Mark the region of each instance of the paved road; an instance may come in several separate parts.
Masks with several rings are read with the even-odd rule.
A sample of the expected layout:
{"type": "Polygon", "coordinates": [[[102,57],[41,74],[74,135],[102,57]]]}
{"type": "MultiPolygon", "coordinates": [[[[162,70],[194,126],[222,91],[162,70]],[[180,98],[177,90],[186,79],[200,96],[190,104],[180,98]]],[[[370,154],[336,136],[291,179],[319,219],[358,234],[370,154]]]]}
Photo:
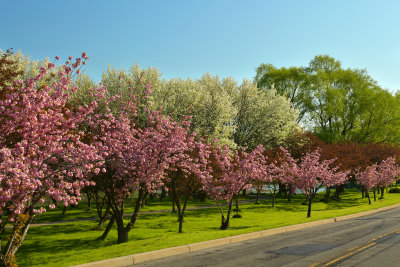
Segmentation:
{"type": "Polygon", "coordinates": [[[366,216],[348,220],[275,235],[220,247],[198,251],[193,253],[170,257],[158,260],[143,263],[134,266],[172,266],[176,267],[183,266],[261,266],[358,266],[400,266],[400,207],[366,216]]]}

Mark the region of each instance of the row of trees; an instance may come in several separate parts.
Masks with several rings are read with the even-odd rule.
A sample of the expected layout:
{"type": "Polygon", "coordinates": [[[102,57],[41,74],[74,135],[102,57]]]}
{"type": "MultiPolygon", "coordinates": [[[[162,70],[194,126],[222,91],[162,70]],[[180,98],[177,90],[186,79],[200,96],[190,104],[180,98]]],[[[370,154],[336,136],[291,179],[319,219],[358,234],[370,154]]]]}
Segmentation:
{"type": "MultiPolygon", "coordinates": [[[[231,78],[221,79],[217,76],[212,76],[207,73],[199,79],[174,79],[168,80],[162,79],[158,70],[153,68],[143,69],[134,64],[129,70],[117,69],[109,66],[102,76],[101,83],[107,86],[108,95],[121,95],[125,102],[132,94],[132,88],[135,88],[134,93],[138,106],[143,108],[148,100],[152,103],[151,109],[157,110],[162,105],[161,113],[170,117],[175,121],[179,121],[190,112],[191,118],[190,130],[195,132],[200,136],[218,139],[221,144],[226,144],[231,148],[239,148],[245,144],[249,147],[254,148],[260,143],[267,147],[282,146],[288,134],[299,127],[296,121],[298,111],[292,108],[289,100],[285,97],[280,95],[274,90],[261,91],[250,80],[244,80],[241,85],[231,78]],[[150,83],[152,93],[146,97],[146,87],[150,83]]],[[[90,89],[98,85],[86,75],[82,73],[73,79],[72,84],[77,87],[77,92],[72,95],[71,103],[78,106],[90,104],[93,99],[90,94],[90,89]]],[[[17,68],[25,74],[17,76],[21,79],[32,78],[37,74],[35,70],[48,64],[50,60],[34,61],[24,56],[20,51],[11,56],[17,63],[17,68]]],[[[145,118],[147,113],[142,109],[138,117],[145,118]]],[[[119,110],[116,104],[109,108],[114,111],[119,110]]]]}
{"type": "Polygon", "coordinates": [[[376,190],[379,189],[381,193],[381,198],[383,198],[384,192],[386,187],[393,183],[395,178],[399,177],[400,171],[399,167],[396,163],[394,158],[391,157],[385,160],[384,160],[378,164],[374,164],[367,167],[365,170],[356,172],[355,177],[356,181],[365,189],[370,205],[371,203],[369,192],[373,188],[374,197],[375,202],[376,200],[376,190]]]}
{"type": "MultiPolygon", "coordinates": [[[[190,109],[192,117],[191,129],[200,135],[213,136],[233,148],[245,145],[254,148],[261,142],[268,148],[284,144],[284,140],[293,129],[300,126],[312,131],[322,140],[329,143],[348,142],[364,143],[373,142],[389,142],[399,144],[400,111],[399,94],[383,89],[365,70],[344,68],[340,61],[326,55],[318,55],[312,59],[307,66],[278,68],[270,64],[261,64],[256,70],[254,81],[245,80],[240,84],[230,78],[221,79],[205,74],[201,79],[191,80],[174,79],[168,80],[162,79],[158,70],[154,68],[142,69],[137,64],[126,70],[109,67],[104,71],[101,82],[107,85],[108,91],[112,94],[120,94],[126,97],[130,95],[130,88],[141,80],[143,87],[137,88],[136,97],[141,100],[144,96],[144,85],[151,83],[153,92],[149,100],[153,103],[153,107],[163,106],[162,114],[171,116],[172,120],[179,121],[190,109]]],[[[49,60],[34,61],[18,52],[11,56],[17,61],[18,69],[23,73],[18,76],[23,79],[35,77],[40,66],[47,66],[49,60]]],[[[79,75],[73,82],[79,89],[73,97],[75,103],[88,104],[91,100],[87,90],[97,85],[86,75],[79,75]]]]}
{"type": "MultiPolygon", "coordinates": [[[[16,60],[11,53],[3,53],[1,59],[0,82],[0,238],[4,239],[7,224],[12,222],[13,228],[3,249],[0,242],[0,267],[9,264],[18,248],[22,243],[35,216],[60,203],[66,206],[80,202],[83,189],[94,196],[99,207],[104,204],[111,217],[103,237],[110,231],[112,225],[116,222],[119,243],[127,241],[129,232],[133,229],[146,196],[158,189],[168,190],[179,212],[179,233],[182,229],[187,201],[196,191],[202,191],[215,201],[221,213],[221,230],[228,229],[233,202],[241,191],[253,187],[261,188],[265,185],[284,185],[301,189],[307,198],[309,207],[307,216],[311,216],[311,206],[314,198],[320,188],[342,185],[350,175],[355,174],[358,182],[368,190],[372,188],[362,183],[371,175],[369,169],[374,168],[385,175],[375,176],[375,187],[383,187],[381,180],[392,181],[399,174],[394,159],[380,160],[371,168],[357,163],[351,169],[341,165],[340,160],[344,157],[329,156],[328,144],[317,151],[315,142],[301,134],[296,135],[295,112],[286,99],[272,91],[260,91],[253,84],[245,82],[239,87],[228,80],[222,81],[206,75],[199,81],[179,81],[183,87],[174,94],[165,94],[165,99],[186,94],[187,87],[197,90],[196,101],[176,113],[173,109],[186,99],[165,100],[163,109],[155,107],[163,99],[159,96],[166,87],[150,81],[152,72],[132,73],[131,77],[123,72],[110,69],[109,73],[116,73],[107,82],[99,86],[87,86],[83,84],[85,77],[77,75],[88,58],[85,52],[75,60],[71,57],[62,65],[57,67],[51,62],[41,66],[34,76],[21,69],[21,61],[16,60]],[[134,211],[126,225],[123,220],[126,201],[132,195],[136,196],[134,211]],[[226,215],[221,207],[223,201],[228,202],[228,211],[226,215]],[[288,149],[276,148],[279,143],[285,143],[288,149]],[[235,101],[227,103],[223,101],[234,96],[235,101]],[[223,108],[229,107],[229,103],[234,103],[227,113],[223,108]],[[191,110],[193,116],[186,115],[191,110]]],[[[100,215],[102,222],[108,216],[100,215]]]]}

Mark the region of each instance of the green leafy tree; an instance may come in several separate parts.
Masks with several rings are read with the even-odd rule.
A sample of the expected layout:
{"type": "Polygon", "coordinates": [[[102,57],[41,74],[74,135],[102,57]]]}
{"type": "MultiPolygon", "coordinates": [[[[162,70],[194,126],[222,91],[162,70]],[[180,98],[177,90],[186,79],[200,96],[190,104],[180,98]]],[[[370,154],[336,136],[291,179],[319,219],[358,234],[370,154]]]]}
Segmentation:
{"type": "MultiPolygon", "coordinates": [[[[148,89],[155,90],[160,86],[161,82],[160,78],[161,76],[157,68],[142,69],[139,65],[134,65],[130,67],[129,71],[122,69],[116,69],[110,66],[109,66],[102,76],[102,83],[107,86],[108,94],[112,96],[115,95],[121,96],[123,103],[128,100],[135,102],[137,109],[137,119],[136,124],[140,127],[145,127],[148,120],[147,113],[148,105],[149,101],[151,105],[154,101],[152,95],[147,94],[148,89]]],[[[115,113],[121,108],[118,104],[114,104],[111,108],[115,113]]],[[[153,106],[149,108],[157,109],[159,106],[153,106]]]]}
{"type": "Polygon", "coordinates": [[[231,78],[220,80],[218,76],[212,76],[207,73],[197,80],[191,80],[173,79],[169,81],[163,81],[162,85],[154,90],[154,100],[157,106],[162,106],[164,114],[171,116],[174,120],[180,120],[186,114],[190,113],[192,119],[191,130],[196,132],[198,135],[210,138],[217,138],[221,144],[225,144],[231,147],[235,146],[233,139],[233,135],[235,127],[233,120],[237,112],[233,103],[235,94],[237,93],[237,83],[231,78]]]}
{"type": "Polygon", "coordinates": [[[270,64],[261,64],[256,70],[256,74],[254,81],[258,87],[267,90],[274,88],[276,89],[277,93],[288,98],[293,108],[299,110],[299,114],[297,118],[298,122],[302,120],[308,109],[307,105],[310,100],[309,95],[308,79],[308,75],[303,67],[277,68],[270,64]]]}
{"type": "Polygon", "coordinates": [[[298,111],[292,108],[289,100],[285,97],[278,94],[275,89],[266,90],[261,90],[248,80],[244,80],[240,87],[235,101],[235,105],[238,111],[235,120],[235,125],[234,140],[237,145],[242,146],[247,145],[251,150],[261,144],[267,147],[273,147],[282,144],[289,134],[299,127],[296,121],[298,115],[298,111]]]}
{"type": "Polygon", "coordinates": [[[334,142],[351,141],[361,142],[376,141],[387,141],[385,134],[394,124],[398,124],[398,117],[400,113],[392,112],[398,110],[395,97],[388,92],[379,87],[376,82],[368,74],[365,70],[349,69],[342,69],[340,62],[328,56],[316,56],[310,63],[308,68],[310,93],[313,100],[308,103],[309,116],[313,124],[315,133],[323,140],[330,143],[334,142]]]}
{"type": "Polygon", "coordinates": [[[185,80],[181,79],[173,79],[169,80],[163,80],[161,86],[155,89],[153,94],[155,102],[155,106],[162,106],[163,113],[168,115],[176,121],[181,121],[183,117],[187,115],[189,111],[193,109],[194,104],[200,101],[200,97],[201,93],[199,89],[199,86],[196,80],[189,79],[185,80]]]}
{"type": "MultiPolygon", "coordinates": [[[[14,53],[10,53],[8,57],[9,59],[14,61],[16,64],[13,69],[17,72],[19,72],[18,76],[16,78],[18,79],[25,80],[28,78],[32,78],[36,77],[39,73],[40,66],[41,67],[47,67],[49,62],[50,62],[48,58],[45,58],[45,59],[41,61],[37,60],[33,60],[28,56],[26,56],[22,53],[23,52],[19,50],[14,53]]],[[[0,54],[4,54],[8,52],[6,51],[2,51],[0,48],[0,54]]]]}

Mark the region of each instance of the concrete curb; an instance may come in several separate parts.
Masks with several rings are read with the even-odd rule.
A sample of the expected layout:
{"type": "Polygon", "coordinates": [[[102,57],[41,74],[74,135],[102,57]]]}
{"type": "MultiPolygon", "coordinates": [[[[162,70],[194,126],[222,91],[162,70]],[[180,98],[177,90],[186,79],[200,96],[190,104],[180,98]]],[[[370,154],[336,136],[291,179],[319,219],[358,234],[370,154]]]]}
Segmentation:
{"type": "Polygon", "coordinates": [[[347,215],[335,218],[334,218],[336,222],[345,220],[359,217],[371,214],[382,211],[388,210],[393,208],[400,207],[400,203],[380,208],[371,210],[358,213],[354,214],[347,215]]]}
{"type": "Polygon", "coordinates": [[[153,251],[115,258],[99,261],[73,266],[76,267],[120,267],[129,266],[143,262],[159,259],[170,256],[194,252],[200,250],[225,245],[263,237],[286,232],[298,230],[320,225],[342,221],[359,217],[387,210],[398,207],[400,207],[400,203],[393,205],[371,210],[349,215],[342,216],[334,218],[316,221],[293,225],[277,228],[265,230],[244,234],[197,243],[153,251]]]}

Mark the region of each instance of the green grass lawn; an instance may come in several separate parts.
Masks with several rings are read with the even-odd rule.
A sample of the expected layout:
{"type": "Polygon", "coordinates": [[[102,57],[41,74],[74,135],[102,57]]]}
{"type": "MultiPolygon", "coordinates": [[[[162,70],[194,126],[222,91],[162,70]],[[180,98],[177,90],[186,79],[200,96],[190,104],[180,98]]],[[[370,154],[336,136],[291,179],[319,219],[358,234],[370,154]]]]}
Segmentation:
{"type": "MultiPolygon", "coordinates": [[[[92,229],[96,226],[96,221],[84,221],[47,226],[35,227],[31,228],[24,243],[16,255],[18,264],[22,266],[67,266],[121,256],[219,238],[273,228],[312,221],[335,217],[359,212],[394,204],[400,202],[400,194],[385,194],[385,199],[376,201],[369,205],[367,198],[361,199],[361,194],[352,190],[347,190],[342,196],[341,201],[322,202],[317,199],[314,203],[311,218],[306,218],[307,205],[302,205],[305,196],[299,195],[295,196],[290,204],[284,199],[277,199],[276,208],[271,208],[270,200],[263,201],[259,206],[253,203],[244,204],[240,205],[242,219],[232,219],[228,230],[223,231],[219,230],[220,222],[220,214],[217,208],[187,211],[183,227],[184,233],[178,234],[177,214],[168,213],[156,214],[144,214],[140,216],[136,225],[129,235],[129,242],[122,244],[116,244],[117,233],[114,228],[105,241],[101,242],[94,240],[103,233],[92,229]]],[[[164,204],[155,204],[146,208],[164,209],[164,204]]],[[[166,210],[171,208],[165,203],[166,210]]]]}
{"type": "MultiPolygon", "coordinates": [[[[88,209],[88,203],[85,197],[76,207],[69,206],[65,214],[62,214],[63,206],[57,207],[55,210],[47,209],[47,212],[39,216],[35,219],[35,223],[43,223],[57,221],[65,221],[77,219],[93,217],[97,217],[96,207],[93,201],[91,209],[88,209]]],[[[172,206],[169,198],[167,196],[163,201],[159,201],[159,199],[155,198],[152,200],[148,199],[146,205],[140,211],[151,211],[172,210],[172,206]]],[[[188,202],[187,207],[191,207],[212,205],[216,204],[214,202],[208,199],[202,203],[198,198],[192,199],[188,202]]],[[[128,213],[132,213],[133,211],[132,199],[128,199],[125,212],[128,213]]],[[[242,201],[250,197],[248,196],[241,199],[242,201]]]]}

